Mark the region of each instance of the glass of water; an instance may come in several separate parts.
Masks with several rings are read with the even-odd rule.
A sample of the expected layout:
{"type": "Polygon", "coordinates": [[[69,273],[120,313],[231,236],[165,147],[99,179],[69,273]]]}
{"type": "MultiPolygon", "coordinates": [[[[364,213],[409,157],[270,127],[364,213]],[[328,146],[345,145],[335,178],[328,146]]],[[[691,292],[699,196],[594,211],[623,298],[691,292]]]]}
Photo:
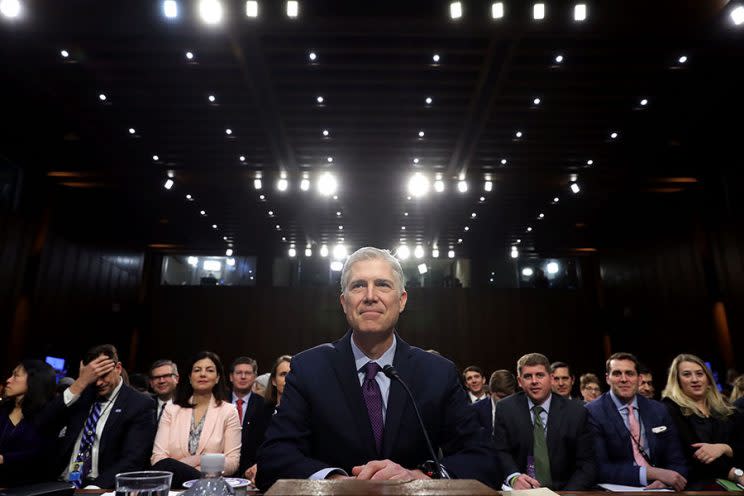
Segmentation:
{"type": "Polygon", "coordinates": [[[135,472],[120,473],[116,475],[116,496],[168,496],[171,485],[172,477],[173,473],[162,471],[139,471],[135,472]]]}

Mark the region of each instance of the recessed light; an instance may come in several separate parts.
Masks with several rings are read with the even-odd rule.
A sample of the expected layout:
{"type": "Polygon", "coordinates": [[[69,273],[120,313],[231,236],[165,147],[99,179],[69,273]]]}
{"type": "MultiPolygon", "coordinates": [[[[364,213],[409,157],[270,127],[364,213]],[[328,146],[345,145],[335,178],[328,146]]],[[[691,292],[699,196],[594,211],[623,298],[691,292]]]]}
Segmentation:
{"type": "Polygon", "coordinates": [[[559,64],[563,62],[564,58],[564,56],[560,54],[556,56],[554,60],[555,60],[555,62],[559,64]]]}
{"type": "Polygon", "coordinates": [[[21,12],[21,4],[19,0],[2,0],[0,3],[0,11],[5,17],[10,18],[15,18],[19,16],[21,12]]]}
{"type": "Polygon", "coordinates": [[[226,128],[225,130],[225,134],[228,135],[232,135],[232,130],[230,128],[226,128]]]}
{"type": "Polygon", "coordinates": [[[466,181],[464,180],[459,180],[457,184],[457,188],[460,193],[464,193],[467,192],[468,188],[468,185],[466,181]]]}
{"type": "Polygon", "coordinates": [[[174,0],[163,0],[163,12],[166,18],[178,18],[178,3],[174,0]]]}
{"type": "Polygon", "coordinates": [[[208,97],[209,102],[214,103],[216,101],[216,97],[215,96],[210,94],[208,97]]]}
{"type": "Polygon", "coordinates": [[[415,164],[418,164],[420,161],[421,160],[417,157],[416,156],[413,160],[414,165],[415,164]]]}
{"type": "Polygon", "coordinates": [[[493,185],[492,181],[485,181],[484,186],[484,190],[487,192],[491,192],[493,187],[493,185]]]}
{"type": "Polygon", "coordinates": [[[539,98],[534,98],[533,100],[533,104],[535,105],[539,105],[541,103],[541,99],[539,98]]]}
{"type": "Polygon", "coordinates": [[[128,130],[129,134],[134,135],[136,132],[137,131],[133,128],[129,128],[128,130]]]}
{"type": "Polygon", "coordinates": [[[309,179],[305,178],[301,180],[300,185],[300,189],[303,191],[308,191],[310,188],[310,183],[309,179]]]}
{"type": "Polygon", "coordinates": [[[425,102],[427,105],[431,105],[433,103],[433,99],[431,97],[427,97],[425,100],[425,102]]]}
{"type": "Polygon", "coordinates": [[[175,182],[171,179],[167,179],[165,183],[164,182],[164,187],[166,190],[170,190],[172,187],[174,183],[175,182]]]}
{"type": "Polygon", "coordinates": [[[324,101],[324,97],[322,96],[318,96],[317,95],[316,100],[318,104],[322,104],[324,101]]]}
{"type": "Polygon", "coordinates": [[[296,18],[298,17],[299,9],[299,2],[296,0],[288,0],[286,4],[286,13],[289,18],[296,18]]]}
{"type": "Polygon", "coordinates": [[[406,226],[401,226],[401,230],[404,231],[406,230],[406,226]]]}
{"type": "Polygon", "coordinates": [[[343,225],[338,225],[338,230],[341,230],[339,231],[343,230],[343,225]]]}
{"type": "Polygon", "coordinates": [[[491,7],[491,14],[493,19],[502,19],[504,16],[504,3],[502,2],[494,2],[491,7]]]}
{"type": "Polygon", "coordinates": [[[500,165],[506,165],[507,163],[507,159],[501,159],[500,163],[502,164],[500,165]]]}
{"type": "Polygon", "coordinates": [[[684,64],[688,61],[688,57],[684,55],[678,58],[678,63],[683,64],[684,64]]]}
{"type": "Polygon", "coordinates": [[[280,191],[286,191],[288,188],[288,180],[285,178],[280,178],[277,182],[277,189],[280,191]]]}
{"type": "Polygon", "coordinates": [[[440,55],[438,54],[434,54],[432,58],[433,62],[435,63],[439,63],[440,61],[440,55]]]}
{"type": "Polygon", "coordinates": [[[465,226],[464,229],[465,232],[469,231],[470,227],[469,229],[469,226],[465,226]]]}
{"type": "Polygon", "coordinates": [[[327,156],[327,161],[328,163],[332,163],[334,159],[332,158],[334,157],[329,156],[328,158],[327,156]]]}
{"type": "Polygon", "coordinates": [[[100,101],[105,101],[107,100],[107,96],[105,94],[101,93],[98,97],[100,101]]]}
{"type": "Polygon", "coordinates": [[[485,197],[481,196],[479,199],[479,200],[481,203],[485,201],[485,197]]]}
{"type": "Polygon", "coordinates": [[[245,156],[241,155],[240,157],[239,155],[239,159],[241,162],[245,162],[245,156]]]}
{"type": "Polygon", "coordinates": [[[570,187],[571,191],[575,194],[577,194],[580,192],[580,188],[578,184],[576,183],[571,183],[570,187]]]}
{"type": "Polygon", "coordinates": [[[459,1],[455,1],[450,3],[450,15],[451,19],[460,19],[462,16],[462,3],[459,1]]]}
{"type": "Polygon", "coordinates": [[[533,6],[533,19],[536,20],[541,20],[545,18],[545,4],[543,3],[535,3],[533,6]]]}
{"type": "Polygon", "coordinates": [[[222,20],[223,14],[223,8],[222,3],[217,0],[200,0],[199,5],[199,13],[202,19],[206,24],[213,25],[217,24],[222,20]]]}
{"type": "Polygon", "coordinates": [[[193,52],[189,51],[188,50],[185,54],[185,56],[188,60],[192,60],[194,59],[194,55],[193,52]]]}
{"type": "Polygon", "coordinates": [[[553,199],[553,203],[558,203],[560,201],[559,197],[554,197],[553,199]]]}
{"type": "Polygon", "coordinates": [[[590,166],[594,164],[594,161],[592,159],[588,159],[586,163],[590,166]]]}
{"type": "Polygon", "coordinates": [[[188,201],[193,201],[193,198],[191,194],[188,194],[185,196],[188,201]]]}
{"type": "Polygon", "coordinates": [[[458,244],[460,244],[464,241],[463,240],[462,238],[458,238],[457,241],[458,244]]]}
{"type": "Polygon", "coordinates": [[[152,157],[153,161],[157,161],[159,160],[159,156],[157,155],[153,155],[152,157]]]}
{"type": "Polygon", "coordinates": [[[545,216],[544,213],[540,213],[538,216],[538,219],[544,219],[545,216]]]}
{"type": "Polygon", "coordinates": [[[255,0],[250,0],[246,1],[246,16],[252,18],[257,18],[258,16],[258,2],[255,0]]]}
{"type": "Polygon", "coordinates": [[[217,224],[212,224],[212,228],[216,230],[218,228],[217,224]]]}
{"type": "Polygon", "coordinates": [[[205,210],[201,210],[200,213],[202,216],[206,216],[206,212],[205,210]]]}
{"type": "Polygon", "coordinates": [[[325,137],[328,137],[330,133],[329,132],[327,129],[325,129],[322,131],[322,135],[325,137]]]}
{"type": "Polygon", "coordinates": [[[444,183],[441,179],[437,179],[434,183],[434,190],[438,193],[439,193],[443,192],[445,188],[444,183]]]}
{"type": "Polygon", "coordinates": [[[63,50],[60,51],[60,55],[64,58],[68,58],[69,57],[69,53],[68,51],[63,49],[63,50]]]}
{"type": "Polygon", "coordinates": [[[336,214],[337,217],[339,217],[343,214],[339,211],[337,211],[336,214]]]}
{"type": "Polygon", "coordinates": [[[574,8],[574,20],[578,22],[581,22],[587,19],[587,5],[585,4],[577,4],[574,8]]]}
{"type": "Polygon", "coordinates": [[[610,135],[611,139],[616,139],[618,137],[618,133],[616,132],[612,132],[610,135]]]}
{"type": "Polygon", "coordinates": [[[281,230],[281,226],[278,224],[276,224],[275,227],[276,230],[281,230]]]}
{"type": "Polygon", "coordinates": [[[518,131],[515,133],[515,137],[517,138],[521,138],[523,135],[524,134],[520,131],[518,131]]]}
{"type": "Polygon", "coordinates": [[[640,103],[641,106],[646,106],[648,103],[648,99],[645,98],[641,100],[640,103]]]}
{"type": "Polygon", "coordinates": [[[423,138],[425,136],[425,132],[423,131],[419,131],[418,134],[419,138],[423,138]]]}
{"type": "Polygon", "coordinates": [[[448,258],[452,259],[455,258],[455,254],[454,250],[449,250],[448,253],[448,258]]]}
{"type": "Polygon", "coordinates": [[[317,60],[317,54],[314,52],[310,52],[308,56],[309,60],[314,62],[315,61],[317,60]]]}
{"type": "Polygon", "coordinates": [[[531,226],[529,226],[526,228],[526,232],[531,232],[533,230],[531,226]]]}

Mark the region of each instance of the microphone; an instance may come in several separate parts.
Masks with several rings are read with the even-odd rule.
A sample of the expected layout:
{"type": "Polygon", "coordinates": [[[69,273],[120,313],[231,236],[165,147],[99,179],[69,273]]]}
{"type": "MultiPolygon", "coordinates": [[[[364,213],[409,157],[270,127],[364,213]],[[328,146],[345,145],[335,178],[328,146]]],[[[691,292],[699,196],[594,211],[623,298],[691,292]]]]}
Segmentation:
{"type": "Polygon", "coordinates": [[[404,380],[400,376],[397,371],[393,366],[388,364],[384,366],[382,370],[385,375],[392,380],[398,381],[403,387],[407,393],[414,407],[415,412],[424,436],[431,458],[434,463],[435,467],[436,478],[443,478],[443,471],[439,461],[435,453],[426,428],[422,418],[416,401],[412,392],[404,380]]]}

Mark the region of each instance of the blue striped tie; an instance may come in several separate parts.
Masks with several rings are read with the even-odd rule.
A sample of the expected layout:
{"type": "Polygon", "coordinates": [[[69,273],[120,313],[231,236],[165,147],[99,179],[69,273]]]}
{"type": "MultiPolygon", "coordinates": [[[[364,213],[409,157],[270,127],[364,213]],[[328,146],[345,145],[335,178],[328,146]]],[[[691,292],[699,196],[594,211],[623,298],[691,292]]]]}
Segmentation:
{"type": "Polygon", "coordinates": [[[76,458],[76,462],[83,462],[79,479],[75,481],[71,481],[76,487],[80,488],[91,469],[92,461],[92,449],[96,436],[96,430],[97,424],[101,415],[103,400],[97,399],[94,403],[93,407],[87,418],[85,423],[79,451],[76,458]]]}

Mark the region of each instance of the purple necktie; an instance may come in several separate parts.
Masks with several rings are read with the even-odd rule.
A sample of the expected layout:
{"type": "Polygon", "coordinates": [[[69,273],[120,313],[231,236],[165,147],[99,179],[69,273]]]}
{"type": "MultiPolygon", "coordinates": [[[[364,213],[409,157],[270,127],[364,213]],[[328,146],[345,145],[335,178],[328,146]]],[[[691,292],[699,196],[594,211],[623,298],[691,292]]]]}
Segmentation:
{"type": "Polygon", "coordinates": [[[362,385],[362,390],[376,444],[377,454],[381,453],[382,436],[384,427],[383,416],[383,406],[381,390],[375,378],[377,373],[381,371],[381,367],[376,362],[368,362],[363,368],[366,374],[364,381],[362,385]]]}

